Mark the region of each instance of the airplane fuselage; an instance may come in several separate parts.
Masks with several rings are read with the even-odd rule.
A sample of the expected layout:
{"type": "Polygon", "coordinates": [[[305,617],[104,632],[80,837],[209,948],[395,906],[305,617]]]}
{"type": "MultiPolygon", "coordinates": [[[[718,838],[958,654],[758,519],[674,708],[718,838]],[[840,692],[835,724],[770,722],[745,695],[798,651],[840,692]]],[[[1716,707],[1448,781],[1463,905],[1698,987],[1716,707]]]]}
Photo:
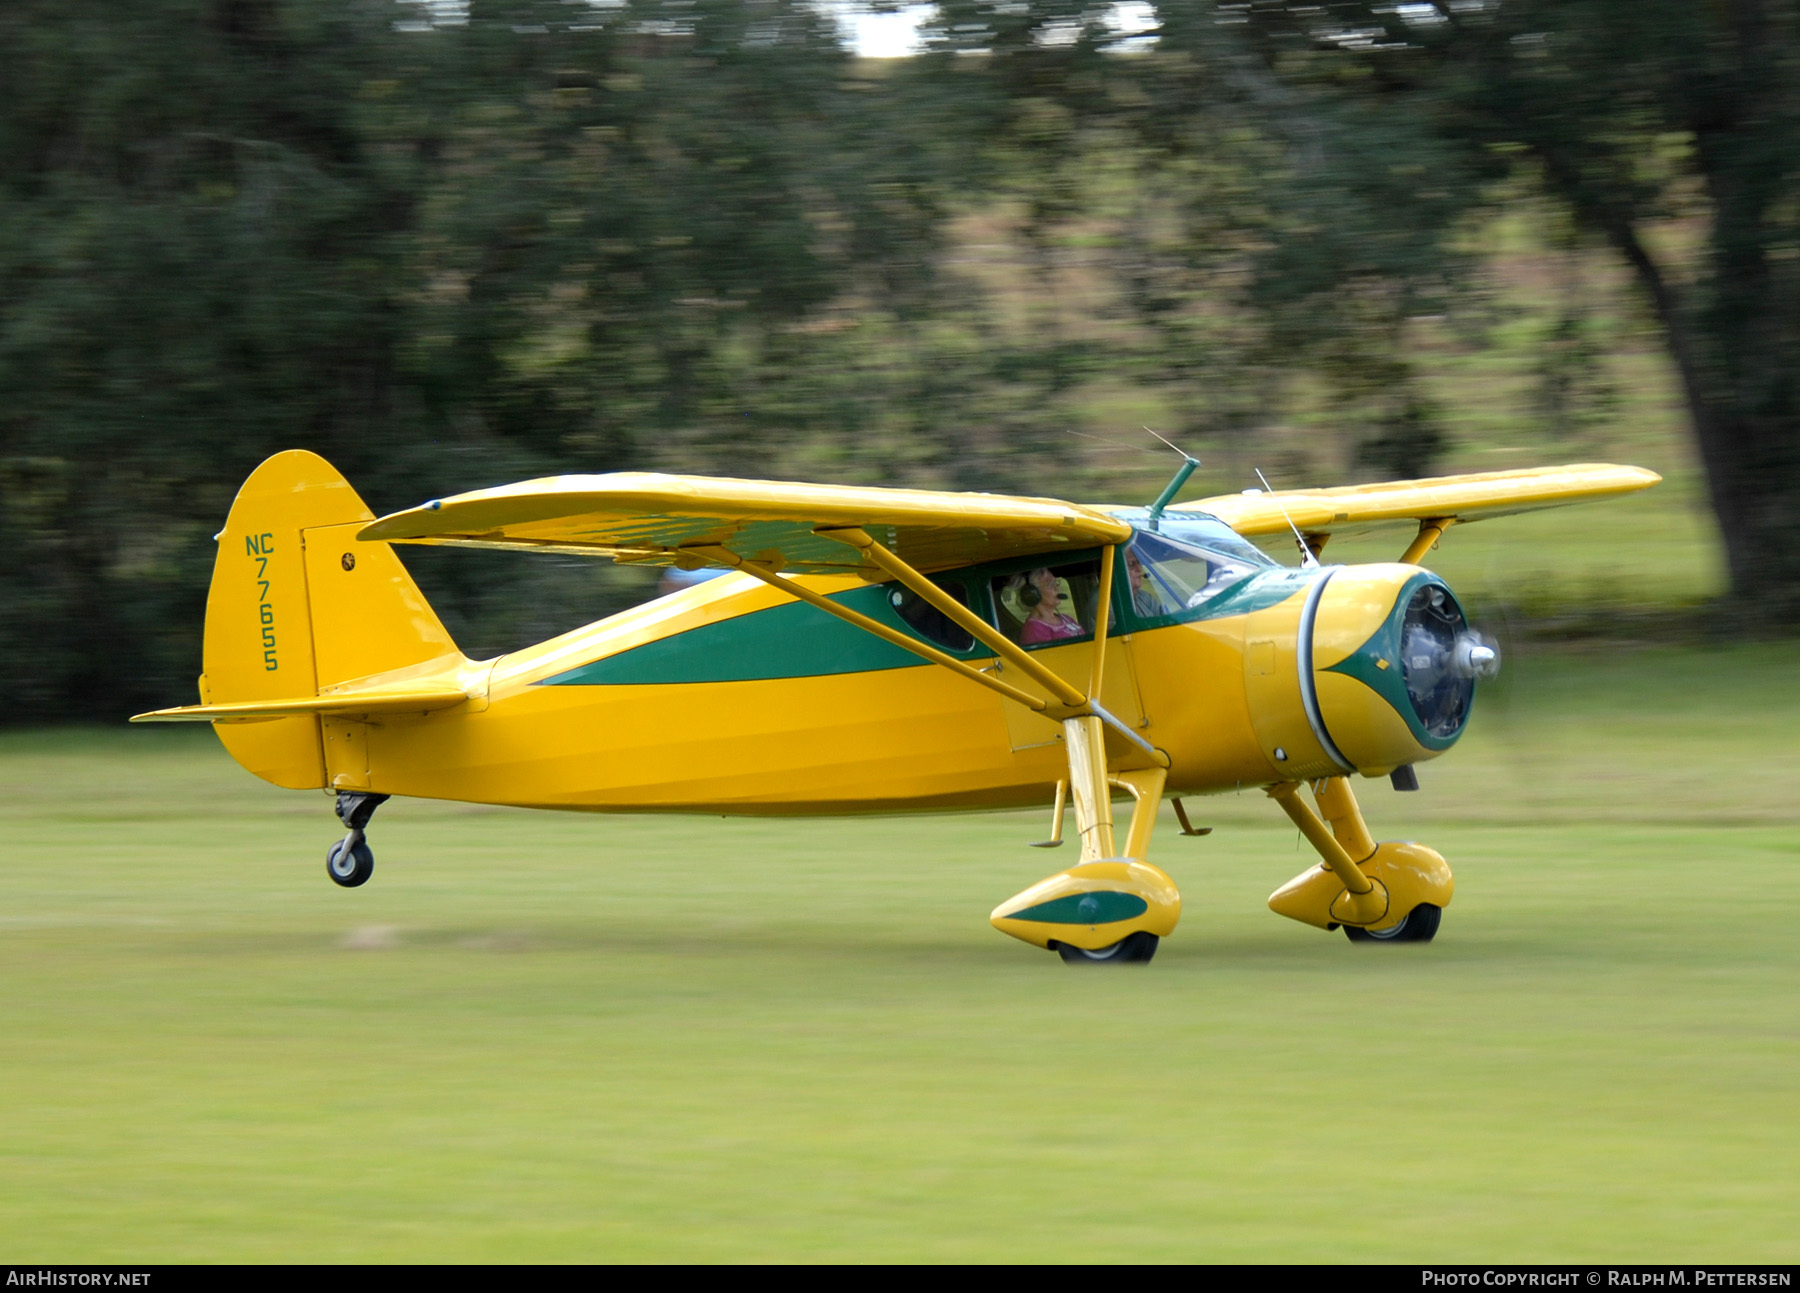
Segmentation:
{"type": "MultiPolygon", "coordinates": [[[[774,815],[840,814],[1041,804],[1069,766],[1058,724],[945,668],[933,665],[745,576],[724,576],[487,663],[461,665],[460,676],[475,696],[467,706],[424,714],[324,720],[327,782],[335,789],[546,808],[774,815]]],[[[1324,573],[1273,567],[1254,574],[1224,606],[1156,626],[1138,623],[1124,594],[1116,597],[1099,699],[1110,713],[1169,758],[1169,790],[1192,795],[1340,771],[1311,736],[1299,695],[1296,643],[1306,598],[1324,573]]],[[[810,576],[805,585],[903,627],[890,608],[890,586],[850,577],[810,576]]],[[[1085,682],[1095,647],[1089,640],[1036,646],[1034,656],[1070,681],[1085,682]]],[[[1122,771],[1151,766],[1152,757],[1123,734],[1108,731],[1108,765],[1122,771]]],[[[976,647],[966,658],[1035,694],[1043,691],[976,647]]],[[[1415,567],[1376,567],[1415,576],[1415,567]]]]}

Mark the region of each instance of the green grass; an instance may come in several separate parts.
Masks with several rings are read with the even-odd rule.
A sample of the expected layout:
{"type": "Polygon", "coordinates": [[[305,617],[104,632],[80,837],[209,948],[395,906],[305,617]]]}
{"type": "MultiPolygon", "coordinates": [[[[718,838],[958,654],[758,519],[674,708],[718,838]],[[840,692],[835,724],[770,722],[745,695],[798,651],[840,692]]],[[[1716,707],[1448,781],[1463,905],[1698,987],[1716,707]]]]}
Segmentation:
{"type": "Polygon", "coordinates": [[[802,823],[562,816],[395,802],[375,820],[376,879],[357,892],[330,886],[321,862],[334,826],[324,796],[275,791],[237,771],[205,732],[15,733],[0,739],[0,976],[0,1247],[12,1261],[835,1259],[1793,1262],[1800,1254],[1800,1006],[1793,918],[1800,905],[1800,664],[1785,646],[1524,656],[1457,752],[1421,770],[1423,793],[1362,792],[1377,834],[1427,839],[1458,868],[1458,899],[1430,947],[1363,947],[1273,917],[1263,898],[1309,860],[1279,814],[1256,794],[1204,801],[1209,839],[1160,834],[1153,855],[1183,886],[1185,920],[1150,968],[1074,969],[989,930],[988,908],[1070,857],[1023,849],[1045,826],[1035,814],[802,823]]]}

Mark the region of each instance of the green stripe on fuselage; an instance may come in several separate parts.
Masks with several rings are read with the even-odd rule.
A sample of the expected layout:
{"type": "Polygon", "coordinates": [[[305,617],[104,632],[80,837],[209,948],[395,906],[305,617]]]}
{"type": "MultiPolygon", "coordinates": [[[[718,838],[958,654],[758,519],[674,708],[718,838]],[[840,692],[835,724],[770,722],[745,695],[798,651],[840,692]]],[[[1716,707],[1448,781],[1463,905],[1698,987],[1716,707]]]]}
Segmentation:
{"type": "MultiPolygon", "coordinates": [[[[921,657],[802,602],[792,602],[700,626],[634,647],[547,678],[539,685],[637,685],[749,681],[822,676],[913,667],[926,663],[921,657]]],[[[1277,567],[1251,576],[1200,606],[1151,621],[1136,621],[1140,629],[1241,615],[1287,599],[1311,581],[1311,572],[1277,567]]],[[[889,600],[894,584],[855,588],[832,596],[831,600],[909,634],[912,630],[893,613],[889,600]]],[[[977,662],[993,658],[984,647],[960,657],[977,662]]],[[[1115,614],[1114,636],[1130,630],[1115,614]]],[[[971,582],[978,588],[986,576],[977,571],[971,582]]]]}
{"type": "MultiPolygon", "coordinates": [[[[820,676],[911,667],[926,663],[921,657],[805,603],[796,601],[693,628],[592,662],[543,680],[543,685],[632,685],[745,681],[820,676]]],[[[886,624],[901,627],[888,609],[888,587],[869,586],[834,595],[831,600],[886,624]]]]}

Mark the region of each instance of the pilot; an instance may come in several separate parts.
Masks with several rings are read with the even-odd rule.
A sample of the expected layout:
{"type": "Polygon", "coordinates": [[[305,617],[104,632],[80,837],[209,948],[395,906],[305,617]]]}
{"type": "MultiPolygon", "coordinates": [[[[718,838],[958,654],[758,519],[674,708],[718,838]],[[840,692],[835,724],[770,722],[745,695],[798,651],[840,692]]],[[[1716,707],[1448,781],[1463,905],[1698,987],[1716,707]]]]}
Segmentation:
{"type": "Polygon", "coordinates": [[[1167,604],[1160,590],[1146,572],[1134,546],[1126,549],[1125,560],[1134,611],[1141,617],[1153,617],[1170,613],[1174,609],[1167,604]]]}
{"type": "Polygon", "coordinates": [[[1017,602],[1030,610],[1022,626],[1021,644],[1027,645],[1079,637],[1085,632],[1079,621],[1059,610],[1062,597],[1059,582],[1048,568],[1038,568],[1025,575],[1014,575],[1008,585],[1017,592],[1017,602]]]}

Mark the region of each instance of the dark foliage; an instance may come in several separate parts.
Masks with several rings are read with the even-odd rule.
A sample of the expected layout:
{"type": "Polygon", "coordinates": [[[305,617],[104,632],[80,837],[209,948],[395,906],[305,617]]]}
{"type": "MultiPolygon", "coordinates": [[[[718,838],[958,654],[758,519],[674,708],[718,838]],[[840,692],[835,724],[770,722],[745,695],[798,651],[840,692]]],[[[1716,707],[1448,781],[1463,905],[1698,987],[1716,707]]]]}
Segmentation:
{"type": "MultiPolygon", "coordinates": [[[[377,511],[536,473],[643,468],[1058,492],[1080,482],[1043,479],[1082,383],[1112,376],[1169,392],[1184,434],[1231,447],[1267,423],[1297,368],[1322,375],[1372,472],[1426,472],[1445,442],[1405,341],[1407,320],[1442,308],[1463,268],[1444,235],[1522,165],[1637,271],[1681,371],[1741,600],[1800,614],[1800,84],[1792,0],[1697,6],[1670,0],[1164,5],[1154,41],[1115,29],[1111,5],[944,0],[920,58],[876,69],[850,60],[824,7],[802,0],[631,0],[591,7],[546,0],[477,0],[466,8],[385,0],[15,0],[0,9],[0,544],[0,709],[10,722],[118,715],[191,695],[214,532],[239,481],[269,452],[310,447],[341,467],[377,511]],[[1108,342],[1010,318],[943,264],[953,218],[980,203],[1006,207],[1053,294],[1059,239],[1087,222],[1123,316],[1108,342]],[[1703,272],[1686,281],[1648,251],[1642,227],[1684,200],[1710,217],[1703,272]]],[[[582,563],[428,553],[411,559],[465,649],[489,653],[570,626],[643,595],[645,575],[582,563]]],[[[1544,417],[1574,427],[1598,399],[1578,322],[1553,337],[1543,368],[1544,417]]]]}

